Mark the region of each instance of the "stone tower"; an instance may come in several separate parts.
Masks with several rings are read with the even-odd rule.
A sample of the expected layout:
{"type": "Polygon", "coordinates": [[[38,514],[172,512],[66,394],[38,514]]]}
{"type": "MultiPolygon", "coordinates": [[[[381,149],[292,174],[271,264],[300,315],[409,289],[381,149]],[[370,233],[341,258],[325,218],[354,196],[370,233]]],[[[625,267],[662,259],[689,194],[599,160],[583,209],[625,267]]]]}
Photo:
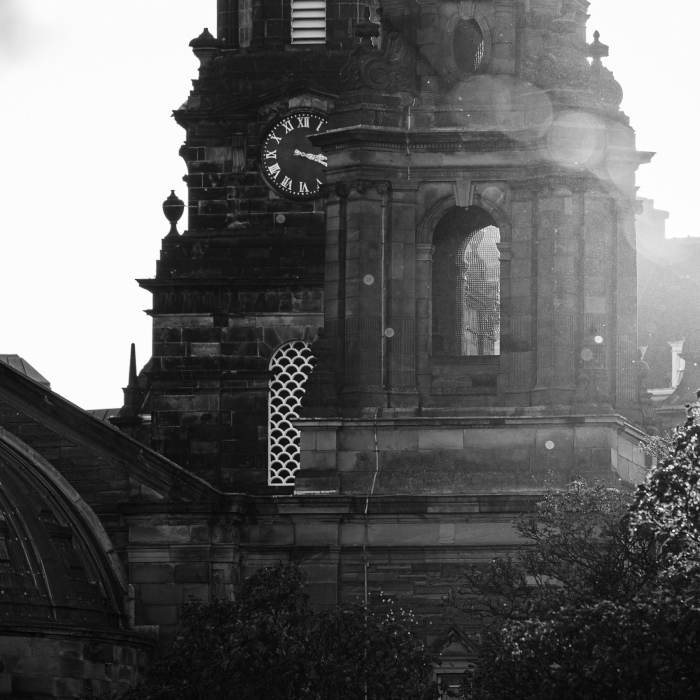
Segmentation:
{"type": "Polygon", "coordinates": [[[190,44],[202,65],[191,96],[174,115],[187,133],[181,153],[188,166],[188,231],[165,237],[156,277],[140,283],[154,293],[154,352],[147,372],[152,446],[219,487],[253,493],[364,491],[375,461],[373,440],[356,442],[370,424],[386,434],[385,459],[397,469],[377,482],[387,492],[529,490],[579,474],[636,479],[632,446],[645,419],[638,400],[634,218],[634,172],[651,155],[637,152],[627,117],[620,110],[621,88],[601,62],[608,49],[598,38],[586,43],[586,0],[501,0],[414,4],[390,0],[360,17],[356,4],[294,0],[280,6],[220,0],[218,39],[206,31],[190,44]],[[303,409],[304,454],[300,478],[291,419],[279,432],[281,458],[273,455],[270,386],[291,360],[302,370],[295,393],[318,358],[303,409]],[[318,189],[309,196],[279,187],[290,179],[266,155],[282,136],[284,116],[307,119],[312,117],[294,165],[317,157],[318,189]]]}
{"type": "Polygon", "coordinates": [[[135,436],[144,434],[143,415],[151,413],[151,445],[217,493],[209,509],[174,507],[157,547],[186,528],[197,534],[205,518],[225,524],[227,536],[190,555],[231,567],[231,583],[263,564],[294,558],[305,563],[313,601],[321,606],[382,592],[423,614],[425,638],[437,648],[459,650],[461,668],[474,653],[473,622],[444,612],[435,602],[454,583],[457,567],[518,546],[509,521],[537,500],[545,485],[562,485],[578,475],[615,484],[636,482],[645,468],[642,454],[635,451],[647,414],[638,379],[636,326],[635,171],[651,154],[638,152],[628,119],[620,110],[622,90],[602,62],[608,50],[598,37],[586,42],[587,0],[468,0],[457,2],[382,0],[368,9],[333,0],[221,0],[217,38],[206,31],[191,44],[202,65],[190,97],[174,116],[185,129],[188,229],[165,236],[155,278],[140,283],[153,293],[154,344],[145,379],[143,406],[123,414],[135,436]]]}
{"type": "Polygon", "coordinates": [[[310,137],[328,157],[324,326],[327,330],[324,391],[313,376],[302,421],[302,470],[296,481],[296,493],[501,493],[539,490],[547,483],[563,484],[574,476],[632,482],[639,478],[644,459],[632,449],[644,420],[637,380],[636,277],[634,216],[635,170],[652,155],[638,152],[628,118],[619,110],[622,89],[600,60],[609,52],[597,35],[589,45],[585,37],[588,3],[584,0],[422,2],[382,1],[379,26],[368,17],[356,28],[362,42],[340,74],[344,92],[335,100],[327,133],[310,137]]]}
{"type": "MultiPolygon", "coordinates": [[[[282,345],[299,341],[303,351],[323,324],[324,202],[312,194],[287,197],[274,161],[263,156],[275,151],[269,144],[261,151],[265,139],[274,144],[284,118],[291,114],[313,122],[314,129],[327,118],[338,91],[338,77],[350,54],[356,5],[339,0],[296,0],[289,2],[218,0],[218,37],[206,30],[190,44],[201,65],[189,99],[173,115],[187,133],[180,153],[187,165],[187,232],[164,237],[155,278],[139,282],[153,294],[153,357],[147,368],[147,404],[152,417],[151,444],[161,453],[222,489],[255,493],[277,490],[268,486],[268,392],[272,354],[282,345]],[[261,168],[266,162],[272,174],[261,168]]],[[[320,163],[291,155],[294,162],[323,169],[320,163]]],[[[302,133],[296,136],[312,150],[302,133]]]]}

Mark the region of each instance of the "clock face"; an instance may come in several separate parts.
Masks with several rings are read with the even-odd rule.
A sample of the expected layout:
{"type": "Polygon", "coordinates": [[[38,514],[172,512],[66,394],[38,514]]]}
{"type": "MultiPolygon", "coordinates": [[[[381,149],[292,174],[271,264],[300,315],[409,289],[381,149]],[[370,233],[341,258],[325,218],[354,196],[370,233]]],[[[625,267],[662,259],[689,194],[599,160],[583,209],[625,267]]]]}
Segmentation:
{"type": "Polygon", "coordinates": [[[270,186],[281,195],[287,198],[301,200],[310,200],[319,196],[319,188],[325,181],[325,173],[327,161],[320,148],[314,147],[307,137],[313,134],[322,133],[326,130],[327,120],[322,114],[306,110],[299,110],[277,119],[267,131],[263,139],[260,156],[262,170],[270,186]]]}

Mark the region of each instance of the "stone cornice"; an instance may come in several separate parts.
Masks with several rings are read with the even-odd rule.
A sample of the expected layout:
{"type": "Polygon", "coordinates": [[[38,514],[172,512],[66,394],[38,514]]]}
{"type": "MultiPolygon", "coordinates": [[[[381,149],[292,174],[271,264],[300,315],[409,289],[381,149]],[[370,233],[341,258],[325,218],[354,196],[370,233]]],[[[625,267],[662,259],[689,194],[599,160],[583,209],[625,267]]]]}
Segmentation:
{"type": "Polygon", "coordinates": [[[413,150],[436,151],[472,151],[513,149],[519,147],[518,142],[501,132],[494,131],[484,132],[472,132],[453,129],[422,131],[406,131],[401,129],[364,126],[355,126],[346,128],[332,130],[322,134],[312,136],[310,140],[317,146],[323,148],[327,152],[361,146],[365,148],[382,148],[398,150],[405,150],[407,146],[413,150]]]}
{"type": "Polygon", "coordinates": [[[324,277],[320,275],[308,276],[303,278],[287,279],[273,279],[257,277],[205,278],[149,278],[136,280],[140,287],[152,292],[160,292],[175,288],[188,289],[200,287],[226,289],[230,288],[239,289],[249,289],[253,288],[268,289],[272,288],[279,289],[304,289],[310,286],[317,286],[322,287],[324,283],[324,277]]]}

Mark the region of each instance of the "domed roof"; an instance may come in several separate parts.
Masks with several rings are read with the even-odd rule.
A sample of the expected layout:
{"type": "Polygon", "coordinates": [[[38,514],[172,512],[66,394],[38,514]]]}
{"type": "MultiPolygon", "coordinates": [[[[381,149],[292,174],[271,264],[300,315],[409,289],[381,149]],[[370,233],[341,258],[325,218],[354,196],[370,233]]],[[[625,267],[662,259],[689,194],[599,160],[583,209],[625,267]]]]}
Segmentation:
{"type": "Polygon", "coordinates": [[[68,626],[123,629],[127,626],[122,613],[124,586],[107,537],[95,515],[75,491],[52,466],[15,437],[0,429],[0,629],[15,625],[68,626]]]}

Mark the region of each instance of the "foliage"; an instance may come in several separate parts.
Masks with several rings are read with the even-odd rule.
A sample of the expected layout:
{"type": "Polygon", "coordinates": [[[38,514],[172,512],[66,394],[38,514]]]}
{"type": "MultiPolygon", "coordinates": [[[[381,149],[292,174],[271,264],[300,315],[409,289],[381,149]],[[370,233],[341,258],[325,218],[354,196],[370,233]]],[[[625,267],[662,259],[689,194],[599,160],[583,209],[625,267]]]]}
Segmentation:
{"type": "Polygon", "coordinates": [[[673,439],[667,436],[651,435],[646,435],[634,449],[656,459],[660,462],[670,458],[673,454],[673,439]]]}
{"type": "Polygon", "coordinates": [[[698,423],[700,408],[696,404],[688,407],[688,417],[684,426],[674,432],[672,454],[652,470],[645,484],[639,487],[636,500],[631,510],[631,524],[639,530],[649,529],[652,533],[668,576],[687,582],[696,577],[700,560],[700,427],[698,423]]]}
{"type": "Polygon", "coordinates": [[[484,617],[486,625],[478,671],[465,688],[465,694],[474,700],[528,700],[612,698],[636,699],[700,698],[700,591],[697,584],[700,565],[700,431],[698,406],[692,406],[686,424],[674,432],[671,452],[650,471],[646,483],[631,495],[599,484],[589,487],[578,481],[563,492],[547,494],[535,512],[521,517],[515,525],[526,546],[519,553],[464,572],[461,588],[451,596],[449,603],[484,617]]]}
{"type": "Polygon", "coordinates": [[[499,648],[492,647],[487,666],[480,669],[470,696],[482,700],[560,700],[586,700],[597,698],[675,700],[700,698],[700,666],[696,663],[700,650],[700,609],[677,596],[647,593],[623,604],[605,600],[581,607],[567,605],[545,617],[510,623],[499,635],[499,648]]]}
{"type": "Polygon", "coordinates": [[[633,499],[629,494],[597,482],[592,488],[578,480],[562,492],[548,492],[534,512],[521,516],[513,526],[526,544],[516,557],[508,556],[492,561],[486,566],[473,566],[463,572],[460,588],[448,597],[449,603],[465,612],[475,614],[497,625],[506,620],[522,620],[541,615],[567,604],[582,605],[600,600],[628,600],[645,589],[655,580],[658,568],[653,543],[642,529],[634,530],[628,526],[628,511],[633,499]]]}
{"type": "Polygon", "coordinates": [[[184,606],[177,637],[162,659],[151,668],[145,681],[121,695],[121,700],[302,700],[434,700],[439,691],[429,678],[436,659],[413,634],[411,616],[393,611],[376,612],[357,605],[335,606],[328,610],[316,613],[311,610],[303,573],[297,565],[280,565],[261,569],[246,580],[236,601],[216,601],[207,604],[192,600],[184,606]]]}

